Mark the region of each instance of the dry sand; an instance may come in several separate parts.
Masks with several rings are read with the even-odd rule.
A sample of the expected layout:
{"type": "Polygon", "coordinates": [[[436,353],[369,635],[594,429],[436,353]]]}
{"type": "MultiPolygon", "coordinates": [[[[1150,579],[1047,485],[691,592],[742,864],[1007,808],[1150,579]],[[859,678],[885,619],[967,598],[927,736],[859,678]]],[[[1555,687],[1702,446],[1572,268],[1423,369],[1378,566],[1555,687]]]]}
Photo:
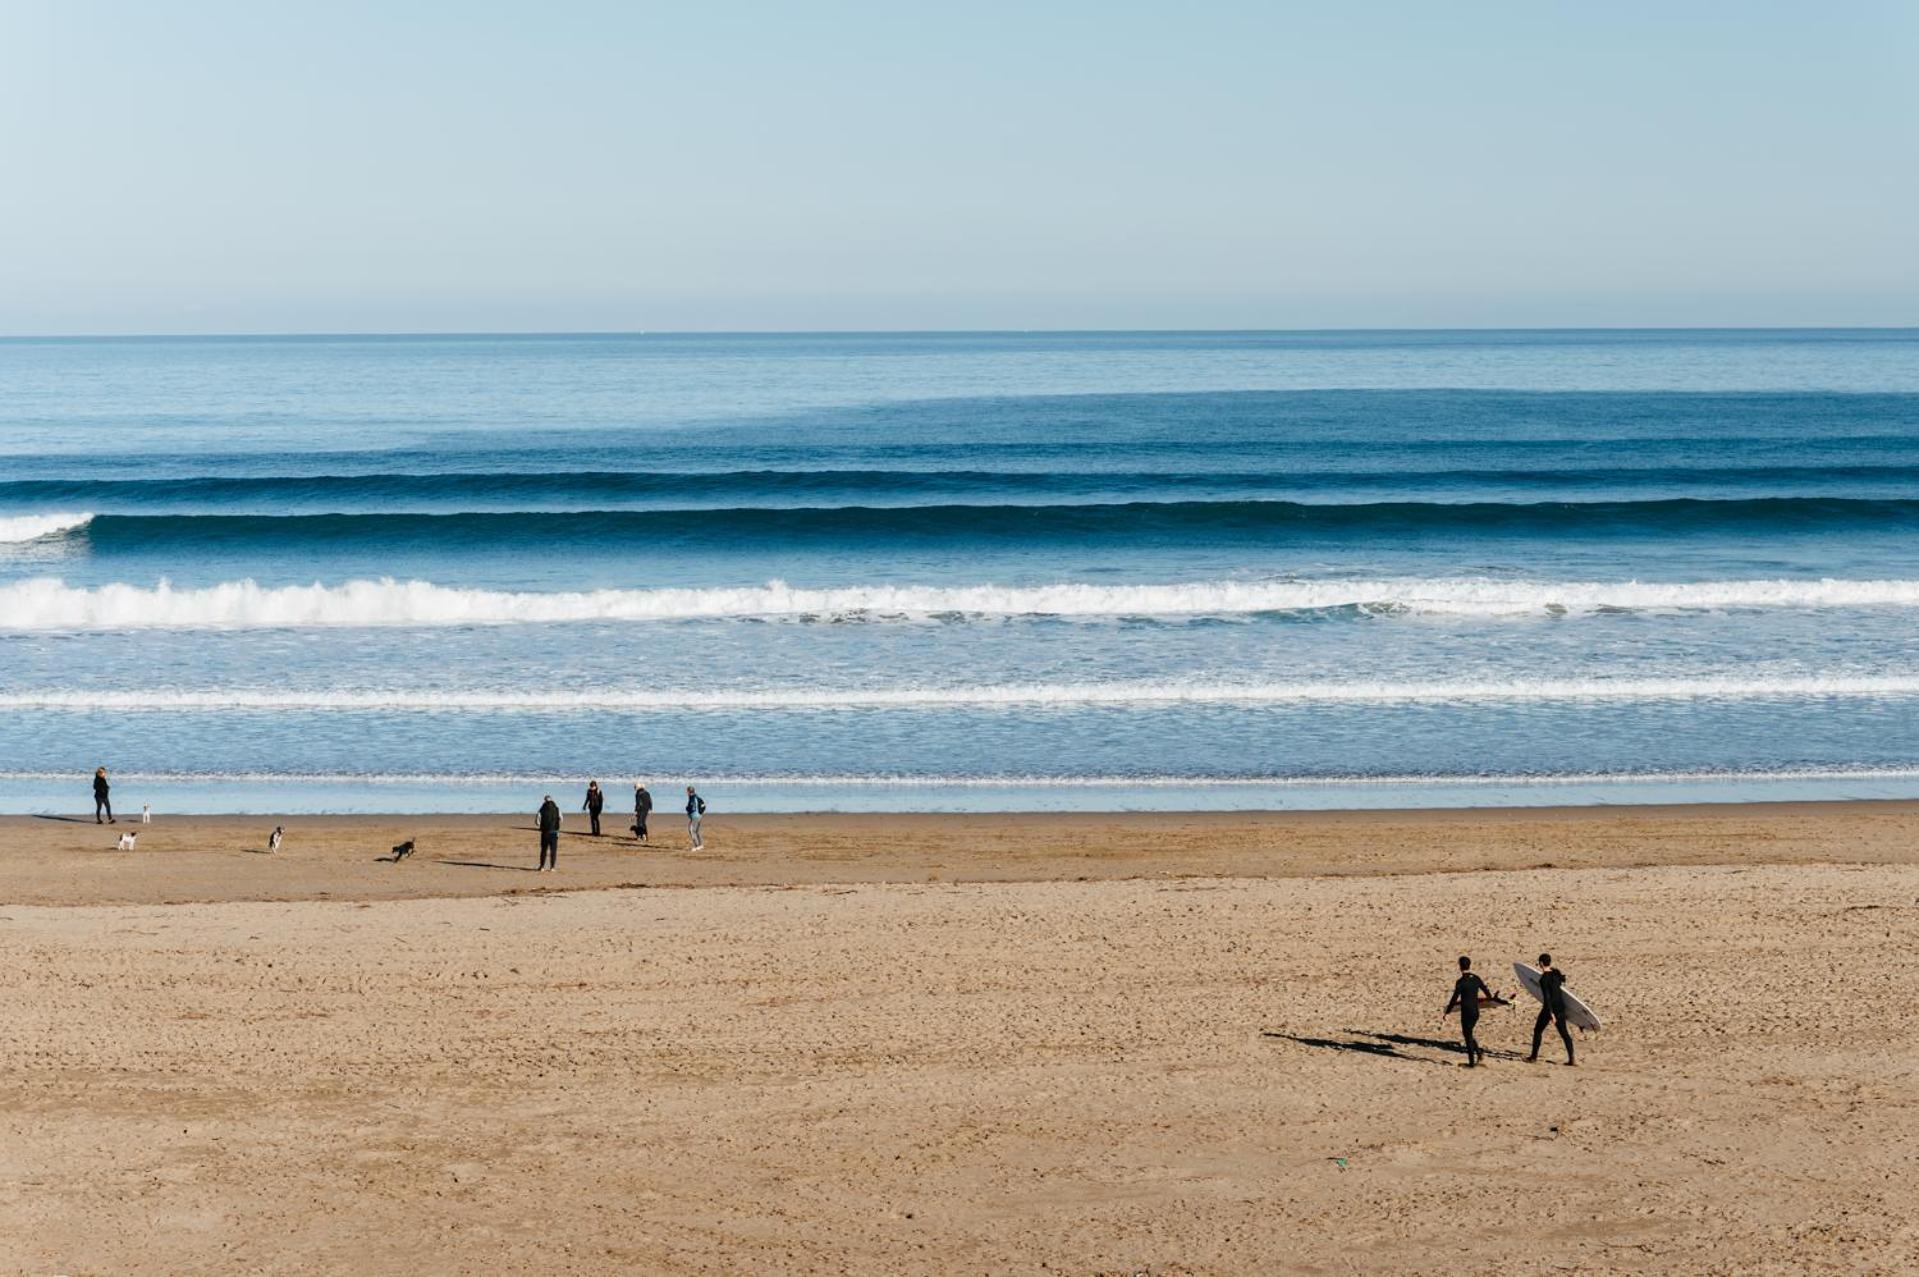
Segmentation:
{"type": "Polygon", "coordinates": [[[281,857],[259,854],[268,821],[160,819],[125,856],[92,824],[0,819],[0,1271],[28,1273],[990,1272],[1199,1273],[1903,1272],[1919,1268],[1919,1031],[1919,807],[1833,806],[1277,816],[714,818],[705,856],[568,838],[558,875],[532,875],[533,833],[511,818],[298,820],[281,857]],[[1610,1024],[1582,1044],[1579,1068],[1521,1063],[1530,1012],[1489,1011],[1480,1036],[1501,1055],[1467,1072],[1440,1015],[1456,953],[1470,949],[1495,986],[1544,946],[1610,1024]],[[400,866],[376,858],[409,834],[421,853],[400,866]]]}

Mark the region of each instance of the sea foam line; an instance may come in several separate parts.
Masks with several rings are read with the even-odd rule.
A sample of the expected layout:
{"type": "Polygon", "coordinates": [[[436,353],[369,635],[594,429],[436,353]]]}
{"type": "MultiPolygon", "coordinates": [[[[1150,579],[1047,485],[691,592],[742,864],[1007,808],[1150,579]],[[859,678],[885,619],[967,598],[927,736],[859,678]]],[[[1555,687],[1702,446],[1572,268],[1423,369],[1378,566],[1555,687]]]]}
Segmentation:
{"type": "Polygon", "coordinates": [[[86,527],[95,517],[91,512],[80,512],[0,517],[0,544],[17,544],[55,536],[86,527]]]}
{"type": "MultiPolygon", "coordinates": [[[[1919,780],[1919,765],[1840,766],[1761,769],[1680,769],[1669,771],[1599,771],[1552,773],[1429,773],[1247,776],[1243,775],[1007,774],[963,775],[756,773],[680,773],[671,768],[638,769],[641,776],[673,775],[675,784],[780,786],[793,788],[970,789],[1032,788],[1036,789],[1183,788],[1261,789],[1443,787],[1523,787],[1708,782],[1851,781],[1919,780]]],[[[118,771],[114,777],[118,783],[377,786],[523,785],[552,788],[579,783],[591,768],[568,774],[499,772],[419,772],[415,773],[118,771]]],[[[0,783],[85,780],[84,774],[69,770],[0,770],[0,783]]]]}
{"type": "Polygon", "coordinates": [[[1123,682],[857,688],[780,688],[677,691],[643,687],[588,691],[376,689],[293,691],[277,689],[159,689],[76,692],[49,690],[0,693],[0,709],[94,712],[163,712],[300,711],[565,713],[649,711],[721,712],[728,711],[1145,707],[1195,705],[1279,706],[1325,704],[1442,704],[1502,702],[1600,702],[1718,699],[1895,698],[1919,695],[1919,675],[1866,676],[1816,675],[1799,677],[1581,678],[1527,680],[1192,682],[1123,682]]]}
{"type": "Polygon", "coordinates": [[[575,592],[521,592],[451,587],[418,580],[356,580],[341,584],[270,587],[248,580],[196,588],[118,584],[77,588],[43,576],[0,586],[0,630],[203,628],[410,627],[748,618],[1106,617],[1215,616],[1352,608],[1373,612],[1496,617],[1586,614],[1611,610],[1806,609],[1919,606],[1919,580],[1768,579],[1679,582],[1526,581],[1483,578],[1404,578],[1240,581],[1232,580],[1150,585],[929,586],[797,588],[777,580],[753,587],[616,589],[575,592]]]}

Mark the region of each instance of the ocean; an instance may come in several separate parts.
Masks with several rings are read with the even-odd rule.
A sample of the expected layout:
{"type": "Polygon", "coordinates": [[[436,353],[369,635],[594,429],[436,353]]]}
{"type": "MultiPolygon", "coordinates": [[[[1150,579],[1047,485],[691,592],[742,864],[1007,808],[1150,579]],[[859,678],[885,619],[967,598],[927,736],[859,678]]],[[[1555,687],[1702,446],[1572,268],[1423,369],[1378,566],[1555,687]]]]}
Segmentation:
{"type": "Polygon", "coordinates": [[[520,811],[599,779],[618,808],[637,777],[668,807],[688,780],[724,811],[1362,807],[1919,796],[1919,331],[1605,331],[1547,332],[506,336],[0,340],[0,811],[89,811],[92,769],[109,767],[122,811],[520,811]]]}

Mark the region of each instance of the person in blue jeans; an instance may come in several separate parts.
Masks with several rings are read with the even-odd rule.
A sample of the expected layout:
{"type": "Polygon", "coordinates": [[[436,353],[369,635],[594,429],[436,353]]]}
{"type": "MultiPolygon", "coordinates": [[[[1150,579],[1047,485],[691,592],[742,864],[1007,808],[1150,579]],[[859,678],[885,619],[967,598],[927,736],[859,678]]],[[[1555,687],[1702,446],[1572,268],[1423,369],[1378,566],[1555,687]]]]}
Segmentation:
{"type": "Polygon", "coordinates": [[[706,805],[702,797],[697,794],[695,787],[688,785],[687,790],[687,800],[685,810],[687,815],[690,841],[690,849],[696,850],[704,848],[701,833],[701,821],[706,809],[706,805]]]}

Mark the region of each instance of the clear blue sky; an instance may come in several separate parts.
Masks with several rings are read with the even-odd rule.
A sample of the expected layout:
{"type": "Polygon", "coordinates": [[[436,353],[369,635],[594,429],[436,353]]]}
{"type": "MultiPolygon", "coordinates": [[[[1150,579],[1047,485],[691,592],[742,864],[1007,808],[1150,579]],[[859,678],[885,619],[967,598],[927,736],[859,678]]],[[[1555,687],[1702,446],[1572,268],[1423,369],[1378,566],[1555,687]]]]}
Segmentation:
{"type": "Polygon", "coordinates": [[[807,3],[358,2],[0,0],[0,333],[82,332],[1919,323],[1919,5],[1910,0],[1254,2],[807,3]]]}

